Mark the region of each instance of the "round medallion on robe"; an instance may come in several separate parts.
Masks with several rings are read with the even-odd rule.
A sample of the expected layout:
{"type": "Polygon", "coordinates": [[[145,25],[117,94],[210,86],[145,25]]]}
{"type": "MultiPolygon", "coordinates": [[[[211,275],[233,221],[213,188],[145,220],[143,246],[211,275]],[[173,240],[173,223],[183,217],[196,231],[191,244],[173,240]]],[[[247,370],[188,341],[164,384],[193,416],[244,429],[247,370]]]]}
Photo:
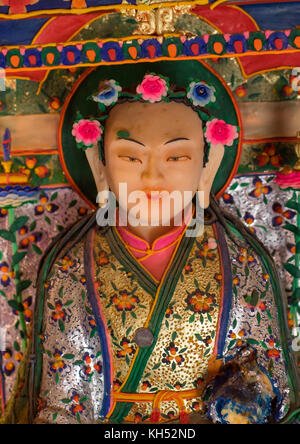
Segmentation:
{"type": "Polygon", "coordinates": [[[133,341],[140,347],[148,347],[152,345],[154,339],[153,334],[148,328],[140,328],[136,330],[133,341]]]}

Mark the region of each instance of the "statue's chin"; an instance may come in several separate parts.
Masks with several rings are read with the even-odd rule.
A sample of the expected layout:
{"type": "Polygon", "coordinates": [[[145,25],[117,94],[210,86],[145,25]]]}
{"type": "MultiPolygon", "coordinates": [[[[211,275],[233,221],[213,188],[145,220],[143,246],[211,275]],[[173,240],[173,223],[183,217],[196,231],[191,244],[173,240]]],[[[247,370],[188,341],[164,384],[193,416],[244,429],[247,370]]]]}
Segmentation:
{"type": "Polygon", "coordinates": [[[163,206],[160,202],[155,202],[153,205],[150,200],[144,203],[146,204],[131,207],[127,213],[123,207],[119,206],[120,215],[122,215],[122,220],[126,219],[129,225],[134,226],[145,226],[149,227],[153,226],[180,226],[184,223],[185,219],[188,220],[191,213],[185,214],[182,207],[177,208],[173,209],[171,204],[171,206],[163,206]]]}
{"type": "Polygon", "coordinates": [[[128,218],[127,218],[129,226],[135,226],[156,227],[161,226],[168,227],[181,226],[185,221],[183,217],[181,212],[175,215],[163,215],[159,212],[154,212],[148,215],[144,213],[135,217],[135,215],[128,214],[128,218]]]}

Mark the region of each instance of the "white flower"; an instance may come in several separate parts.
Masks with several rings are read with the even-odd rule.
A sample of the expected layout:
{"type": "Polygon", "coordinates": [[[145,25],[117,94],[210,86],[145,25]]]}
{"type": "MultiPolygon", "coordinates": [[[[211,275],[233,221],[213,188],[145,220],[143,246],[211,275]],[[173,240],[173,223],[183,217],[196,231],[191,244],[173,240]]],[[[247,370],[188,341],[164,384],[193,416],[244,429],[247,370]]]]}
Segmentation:
{"type": "Polygon", "coordinates": [[[195,106],[204,106],[211,102],[215,102],[216,98],[214,94],[216,89],[212,86],[208,86],[205,82],[191,82],[188,88],[187,96],[193,104],[195,106]]]}
{"type": "Polygon", "coordinates": [[[111,79],[102,83],[100,92],[95,96],[93,96],[93,100],[98,103],[102,104],[105,106],[109,106],[116,103],[118,99],[119,95],[119,94],[122,90],[122,88],[115,80],[111,79]]]}

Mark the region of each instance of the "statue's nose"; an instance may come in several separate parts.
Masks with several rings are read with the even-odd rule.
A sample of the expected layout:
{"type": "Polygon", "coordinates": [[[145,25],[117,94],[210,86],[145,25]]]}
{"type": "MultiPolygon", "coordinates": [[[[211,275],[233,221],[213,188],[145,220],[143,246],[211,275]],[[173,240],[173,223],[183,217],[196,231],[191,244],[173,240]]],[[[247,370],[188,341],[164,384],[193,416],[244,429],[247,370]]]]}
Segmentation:
{"type": "Polygon", "coordinates": [[[152,157],[150,157],[146,164],[144,169],[142,173],[142,180],[148,184],[146,185],[155,185],[162,184],[163,176],[161,169],[161,161],[157,160],[156,160],[152,157]]]}

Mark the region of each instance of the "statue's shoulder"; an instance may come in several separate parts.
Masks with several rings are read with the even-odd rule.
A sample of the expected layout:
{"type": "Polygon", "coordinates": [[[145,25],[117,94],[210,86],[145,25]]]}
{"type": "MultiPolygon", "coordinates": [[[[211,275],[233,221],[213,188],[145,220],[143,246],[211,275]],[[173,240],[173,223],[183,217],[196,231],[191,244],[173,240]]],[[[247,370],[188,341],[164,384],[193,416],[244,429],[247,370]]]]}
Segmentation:
{"type": "MultiPolygon", "coordinates": [[[[38,272],[36,287],[35,310],[35,323],[40,326],[42,322],[47,316],[48,308],[54,307],[56,302],[64,300],[66,304],[66,298],[72,300],[79,311],[83,301],[87,301],[88,297],[88,284],[93,278],[90,274],[90,268],[91,250],[94,246],[95,235],[97,238],[97,244],[101,249],[101,244],[105,244],[105,237],[102,232],[106,229],[97,225],[95,213],[76,223],[62,232],[53,241],[46,251],[41,261],[38,272]],[[50,298],[53,301],[49,304],[50,298]]],[[[90,304],[86,302],[83,308],[90,304]]]]}
{"type": "Polygon", "coordinates": [[[286,319],[287,303],[285,293],[282,286],[278,268],[273,258],[270,253],[260,240],[246,227],[239,221],[235,222],[233,218],[229,220],[226,218],[226,234],[227,246],[230,259],[234,294],[239,303],[247,305],[258,310],[260,306],[265,311],[265,307],[269,306],[274,308],[273,319],[277,318],[282,325],[286,324],[286,319]]]}
{"type": "Polygon", "coordinates": [[[254,233],[250,231],[248,227],[244,226],[240,221],[233,217],[229,218],[231,219],[226,219],[226,225],[227,239],[229,244],[232,245],[231,249],[238,249],[238,251],[244,253],[248,253],[252,252],[256,257],[257,261],[263,264],[268,268],[273,266],[274,264],[273,258],[268,250],[265,246],[258,238],[254,233]]]}
{"type": "Polygon", "coordinates": [[[72,380],[72,389],[84,395],[85,390],[82,385],[86,382],[79,362],[83,361],[83,344],[85,344],[84,349],[91,356],[95,356],[101,352],[95,318],[89,296],[88,285],[90,279],[87,271],[88,267],[85,255],[91,235],[99,229],[95,221],[94,214],[75,224],[59,236],[48,249],[43,259],[39,272],[36,299],[32,350],[33,362],[31,379],[34,383],[30,395],[31,402],[30,417],[34,418],[40,414],[36,410],[41,393],[47,392],[51,386],[51,391],[45,398],[47,406],[42,413],[43,417],[52,422],[53,413],[51,409],[53,405],[58,406],[60,399],[70,399],[69,384],[72,380]],[[78,382],[78,389],[74,388],[78,382]]]}
{"type": "Polygon", "coordinates": [[[275,299],[277,305],[282,306],[284,297],[284,293],[282,287],[278,269],[271,254],[257,236],[253,233],[239,221],[234,218],[226,219],[226,238],[233,276],[239,274],[243,279],[244,285],[247,281],[248,288],[255,288],[259,286],[261,291],[265,292],[265,288],[271,299],[275,299]]]}
{"type": "Polygon", "coordinates": [[[72,293],[72,300],[77,301],[79,306],[79,302],[82,297],[82,292],[86,293],[85,282],[85,244],[89,234],[94,231],[96,224],[95,214],[92,214],[77,222],[63,231],[54,239],[45,252],[40,263],[37,276],[35,304],[35,312],[34,323],[41,328],[43,320],[48,317],[47,312],[49,304],[49,298],[53,298],[54,301],[62,299],[62,293],[66,298],[68,294],[72,293]]]}
{"type": "Polygon", "coordinates": [[[87,237],[96,224],[96,216],[95,213],[89,215],[72,225],[68,227],[56,236],[45,252],[41,260],[38,271],[37,287],[44,284],[46,279],[54,266],[58,261],[65,257],[76,254],[77,256],[79,251],[83,251],[83,246],[87,237]]]}

